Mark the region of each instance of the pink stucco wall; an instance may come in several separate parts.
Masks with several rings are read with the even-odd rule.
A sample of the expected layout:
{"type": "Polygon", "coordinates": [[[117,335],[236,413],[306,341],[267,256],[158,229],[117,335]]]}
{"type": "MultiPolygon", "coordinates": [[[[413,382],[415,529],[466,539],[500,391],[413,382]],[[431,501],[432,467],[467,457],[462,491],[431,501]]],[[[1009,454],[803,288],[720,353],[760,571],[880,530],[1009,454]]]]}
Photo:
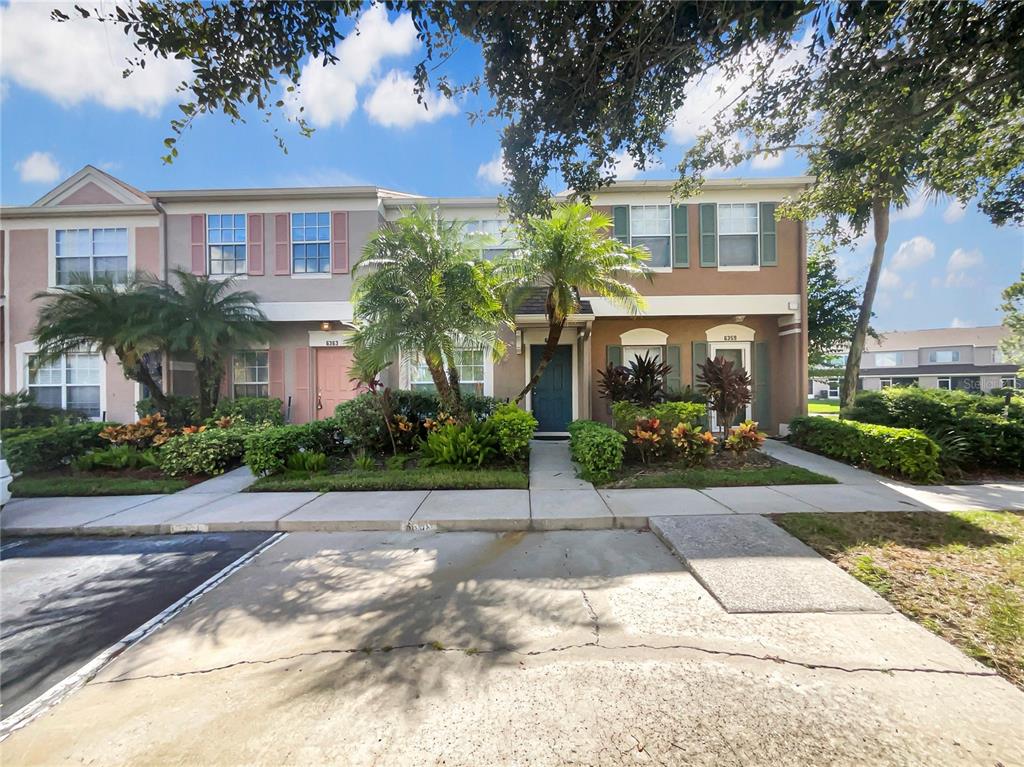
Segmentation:
{"type": "Polygon", "coordinates": [[[136,421],[135,404],[137,400],[136,395],[136,384],[125,378],[116,357],[110,354],[106,361],[106,420],[127,423],[136,421]]]}
{"type": "Polygon", "coordinates": [[[12,389],[17,390],[25,382],[15,380],[17,368],[16,359],[16,345],[31,339],[35,321],[35,307],[32,298],[35,293],[47,289],[48,231],[44,229],[10,230],[7,257],[9,261],[9,272],[13,288],[7,294],[8,319],[10,330],[10,347],[6,350],[8,357],[6,361],[11,371],[12,389]]]}
{"type": "Polygon", "coordinates": [[[155,276],[162,276],[162,271],[160,267],[160,255],[159,240],[160,234],[159,227],[137,227],[135,231],[136,242],[135,246],[136,270],[146,272],[155,276]]]}
{"type": "Polygon", "coordinates": [[[59,206],[72,205],[92,205],[115,204],[123,204],[123,202],[115,197],[95,183],[89,182],[62,200],[58,204],[59,206]]]}

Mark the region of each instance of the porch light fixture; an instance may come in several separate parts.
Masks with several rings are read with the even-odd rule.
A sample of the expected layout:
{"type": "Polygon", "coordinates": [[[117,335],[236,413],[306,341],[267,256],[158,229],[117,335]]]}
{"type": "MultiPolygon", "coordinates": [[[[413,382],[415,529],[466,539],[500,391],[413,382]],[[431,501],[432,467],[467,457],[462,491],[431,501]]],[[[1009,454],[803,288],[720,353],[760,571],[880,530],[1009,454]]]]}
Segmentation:
{"type": "Polygon", "coordinates": [[[332,327],[331,321],[323,321],[319,324],[322,331],[330,331],[332,327]]]}

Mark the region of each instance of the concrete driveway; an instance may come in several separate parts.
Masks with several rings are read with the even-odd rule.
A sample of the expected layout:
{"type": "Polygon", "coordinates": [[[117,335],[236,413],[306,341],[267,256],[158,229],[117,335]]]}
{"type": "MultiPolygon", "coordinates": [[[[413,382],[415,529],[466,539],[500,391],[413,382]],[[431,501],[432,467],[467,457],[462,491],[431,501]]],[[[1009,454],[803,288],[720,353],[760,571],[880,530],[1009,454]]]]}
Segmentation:
{"type": "Polygon", "coordinates": [[[900,615],[823,613],[728,614],[649,532],[597,531],[534,533],[292,533],[100,672],[88,685],[0,745],[4,764],[401,765],[586,765],[1024,764],[1024,694],[900,615]]]}

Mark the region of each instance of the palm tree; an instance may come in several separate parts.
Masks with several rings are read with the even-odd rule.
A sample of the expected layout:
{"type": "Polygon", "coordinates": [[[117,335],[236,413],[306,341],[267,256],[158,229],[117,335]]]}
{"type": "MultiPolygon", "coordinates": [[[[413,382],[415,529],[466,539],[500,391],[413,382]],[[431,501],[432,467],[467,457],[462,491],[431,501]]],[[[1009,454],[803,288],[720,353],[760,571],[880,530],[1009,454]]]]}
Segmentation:
{"type": "Polygon", "coordinates": [[[148,292],[158,306],[160,324],[165,332],[169,351],[187,353],[196,364],[199,418],[205,419],[211,416],[219,398],[220,383],[225,373],[226,362],[234,350],[269,340],[270,332],[266,317],[257,305],[258,298],[254,292],[234,290],[234,279],[212,279],[208,276],[198,276],[177,268],[172,273],[178,285],[154,281],[149,284],[148,292]]]}
{"type": "Polygon", "coordinates": [[[45,301],[39,312],[33,334],[38,344],[38,355],[43,361],[52,360],[80,348],[92,348],[104,357],[111,353],[117,357],[126,378],[144,385],[159,408],[166,409],[167,401],[161,386],[154,378],[146,360],[147,355],[164,350],[165,343],[158,319],[157,306],[148,294],[149,277],[141,274],[130,276],[126,284],[115,284],[112,279],[98,279],[75,285],[54,288],[35,294],[34,299],[45,301]]]}
{"type": "Polygon", "coordinates": [[[636,314],[643,306],[643,297],[627,279],[650,276],[645,261],[650,258],[647,249],[627,246],[609,236],[612,225],[611,218],[580,203],[558,205],[549,217],[529,217],[520,229],[521,249],[498,265],[508,294],[507,301],[513,311],[537,288],[546,290],[545,311],[549,326],[544,352],[529,382],[516,397],[517,404],[535,387],[554,355],[568,316],[579,309],[580,294],[609,298],[636,314]]]}
{"type": "Polygon", "coordinates": [[[498,328],[509,321],[498,292],[493,265],[482,259],[464,241],[461,223],[444,221],[436,212],[420,208],[373,233],[354,269],[358,275],[353,290],[357,331],[353,342],[363,361],[379,370],[402,355],[419,355],[428,369],[442,405],[454,414],[462,414],[455,353],[461,345],[479,345],[491,348],[496,359],[503,355],[506,347],[498,337],[498,328]]]}

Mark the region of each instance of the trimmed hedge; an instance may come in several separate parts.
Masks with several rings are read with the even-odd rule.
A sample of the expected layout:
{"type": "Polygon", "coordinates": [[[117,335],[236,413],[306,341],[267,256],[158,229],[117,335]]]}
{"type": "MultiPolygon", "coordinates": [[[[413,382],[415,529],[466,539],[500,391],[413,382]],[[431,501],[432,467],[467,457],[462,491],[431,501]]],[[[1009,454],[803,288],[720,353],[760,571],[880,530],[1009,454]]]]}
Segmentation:
{"type": "Polygon", "coordinates": [[[568,429],[570,436],[569,448],[573,460],[581,466],[584,478],[591,481],[607,481],[622,465],[625,450],[626,436],[604,424],[593,421],[579,420],[569,424],[568,429]]]}
{"type": "Polygon", "coordinates": [[[706,424],[706,405],[701,403],[678,401],[660,403],[649,407],[644,407],[626,401],[612,403],[612,414],[615,428],[624,434],[634,427],[637,419],[659,419],[663,428],[668,432],[680,422],[695,425],[706,424]]]}
{"type": "Polygon", "coordinates": [[[244,449],[244,463],[258,476],[276,474],[284,471],[290,456],[300,452],[320,453],[326,455],[338,454],[343,446],[341,429],[335,419],[326,419],[305,424],[270,427],[252,432],[245,438],[244,449]]]}
{"type": "Polygon", "coordinates": [[[501,452],[507,458],[514,460],[522,459],[527,455],[530,441],[538,425],[538,421],[531,413],[520,408],[513,403],[505,403],[497,407],[495,412],[488,420],[493,426],[497,434],[501,452]]]}
{"type": "Polygon", "coordinates": [[[86,422],[78,424],[4,430],[2,434],[4,454],[13,472],[38,472],[59,469],[92,449],[107,446],[107,442],[99,437],[99,433],[110,424],[99,422],[86,422]]]}
{"type": "Polygon", "coordinates": [[[277,398],[249,397],[240,397],[238,398],[221,400],[216,407],[214,414],[215,418],[229,417],[235,420],[255,425],[263,424],[280,425],[284,424],[283,409],[283,401],[277,398]]]}
{"type": "Polygon", "coordinates": [[[251,432],[251,427],[235,427],[225,429],[215,428],[197,432],[185,433],[169,439],[159,450],[158,458],[161,471],[170,476],[199,475],[215,476],[221,474],[238,463],[242,457],[245,447],[245,441],[251,432]]]}
{"type": "Polygon", "coordinates": [[[939,469],[940,448],[932,439],[919,430],[899,428],[857,422],[816,417],[799,417],[790,422],[790,441],[794,444],[842,461],[880,471],[901,475],[915,481],[935,481],[941,477],[939,469]]]}
{"type": "Polygon", "coordinates": [[[947,457],[951,463],[967,468],[989,467],[1024,468],[1024,398],[1012,397],[1007,418],[1002,415],[1005,402],[1003,397],[976,395],[958,391],[922,390],[914,387],[894,388],[857,394],[854,406],[844,413],[844,417],[858,422],[918,429],[951,448],[947,457]]]}

